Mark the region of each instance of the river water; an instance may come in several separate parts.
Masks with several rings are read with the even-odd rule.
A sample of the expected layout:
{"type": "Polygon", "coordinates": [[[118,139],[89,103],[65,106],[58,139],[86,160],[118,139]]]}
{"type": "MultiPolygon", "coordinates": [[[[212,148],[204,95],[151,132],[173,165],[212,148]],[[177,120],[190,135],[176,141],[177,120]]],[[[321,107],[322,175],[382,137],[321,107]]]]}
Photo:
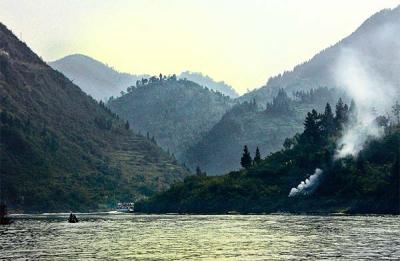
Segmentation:
{"type": "Polygon", "coordinates": [[[50,215],[22,215],[13,217],[15,221],[11,226],[0,226],[0,260],[154,260],[311,260],[316,259],[353,260],[368,259],[372,260],[385,259],[400,260],[400,217],[392,216],[313,216],[291,215],[142,215],[116,214],[78,214],[79,223],[71,224],[66,222],[67,214],[52,214],[50,215]]]}

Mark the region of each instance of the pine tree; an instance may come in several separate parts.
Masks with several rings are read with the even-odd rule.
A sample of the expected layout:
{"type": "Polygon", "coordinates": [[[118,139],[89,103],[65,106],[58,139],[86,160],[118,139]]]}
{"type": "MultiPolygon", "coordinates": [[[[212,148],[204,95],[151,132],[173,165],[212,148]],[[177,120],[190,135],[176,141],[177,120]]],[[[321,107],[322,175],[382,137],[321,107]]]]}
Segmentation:
{"type": "Polygon", "coordinates": [[[307,114],[304,124],[304,130],[303,134],[308,140],[312,140],[316,141],[319,140],[320,134],[320,127],[319,118],[320,118],[317,112],[313,109],[311,113],[309,111],[307,114]]]}
{"type": "Polygon", "coordinates": [[[243,154],[243,156],[241,158],[241,166],[246,169],[250,168],[252,164],[252,160],[249,150],[248,152],[248,148],[246,144],[244,147],[243,154]]]}
{"type": "Polygon", "coordinates": [[[336,129],[340,131],[341,130],[342,130],[346,120],[346,109],[344,104],[341,98],[339,98],[338,102],[336,105],[336,118],[335,116],[336,129]]]}
{"type": "Polygon", "coordinates": [[[125,124],[125,129],[128,130],[129,130],[130,126],[129,127],[129,123],[127,120],[125,124]]]}
{"type": "Polygon", "coordinates": [[[331,107],[329,103],[327,103],[325,107],[325,110],[323,116],[322,114],[321,125],[322,131],[323,131],[325,135],[329,135],[333,133],[335,129],[335,122],[334,115],[333,115],[331,107]]]}
{"type": "Polygon", "coordinates": [[[261,161],[261,156],[258,146],[257,146],[254,159],[254,163],[257,164],[261,161]]]}

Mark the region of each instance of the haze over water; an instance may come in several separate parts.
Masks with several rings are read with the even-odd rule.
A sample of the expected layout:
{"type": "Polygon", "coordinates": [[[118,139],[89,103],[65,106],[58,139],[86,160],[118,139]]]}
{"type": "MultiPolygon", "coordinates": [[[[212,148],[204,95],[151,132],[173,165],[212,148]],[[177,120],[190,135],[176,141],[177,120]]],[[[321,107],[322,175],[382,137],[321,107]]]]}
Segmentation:
{"type": "Polygon", "coordinates": [[[319,259],[351,260],[368,259],[374,260],[386,258],[394,260],[400,258],[400,217],[390,216],[312,216],[290,215],[206,215],[202,216],[184,215],[123,215],[79,214],[80,223],[70,224],[66,222],[67,215],[31,215],[17,216],[13,225],[0,227],[0,260],[89,260],[93,259],[108,260],[118,259],[151,260],[246,260],[319,259]]]}

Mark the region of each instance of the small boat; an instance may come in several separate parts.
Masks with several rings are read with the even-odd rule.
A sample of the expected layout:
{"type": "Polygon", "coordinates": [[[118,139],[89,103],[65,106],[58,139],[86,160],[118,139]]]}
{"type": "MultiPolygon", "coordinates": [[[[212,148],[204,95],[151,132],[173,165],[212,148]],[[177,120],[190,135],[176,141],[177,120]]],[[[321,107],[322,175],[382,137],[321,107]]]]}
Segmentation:
{"type": "Polygon", "coordinates": [[[78,223],[79,221],[76,216],[76,215],[71,212],[69,217],[68,220],[69,223],[78,223]]]}
{"type": "Polygon", "coordinates": [[[1,203],[0,206],[0,225],[8,225],[12,223],[12,221],[8,216],[7,211],[7,207],[6,205],[1,203]]]}
{"type": "Polygon", "coordinates": [[[133,202],[129,202],[127,203],[118,203],[117,206],[116,211],[126,213],[133,213],[134,211],[134,204],[133,202]]]}

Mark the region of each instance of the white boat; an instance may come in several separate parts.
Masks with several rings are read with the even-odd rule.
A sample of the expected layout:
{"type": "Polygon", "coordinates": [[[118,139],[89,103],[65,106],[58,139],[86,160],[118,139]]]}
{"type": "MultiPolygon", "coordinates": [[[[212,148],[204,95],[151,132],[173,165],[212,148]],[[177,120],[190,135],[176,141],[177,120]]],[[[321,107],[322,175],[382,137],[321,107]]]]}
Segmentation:
{"type": "Polygon", "coordinates": [[[133,202],[129,202],[127,203],[118,203],[117,206],[116,211],[126,213],[133,213],[134,211],[134,204],[133,202]]]}

